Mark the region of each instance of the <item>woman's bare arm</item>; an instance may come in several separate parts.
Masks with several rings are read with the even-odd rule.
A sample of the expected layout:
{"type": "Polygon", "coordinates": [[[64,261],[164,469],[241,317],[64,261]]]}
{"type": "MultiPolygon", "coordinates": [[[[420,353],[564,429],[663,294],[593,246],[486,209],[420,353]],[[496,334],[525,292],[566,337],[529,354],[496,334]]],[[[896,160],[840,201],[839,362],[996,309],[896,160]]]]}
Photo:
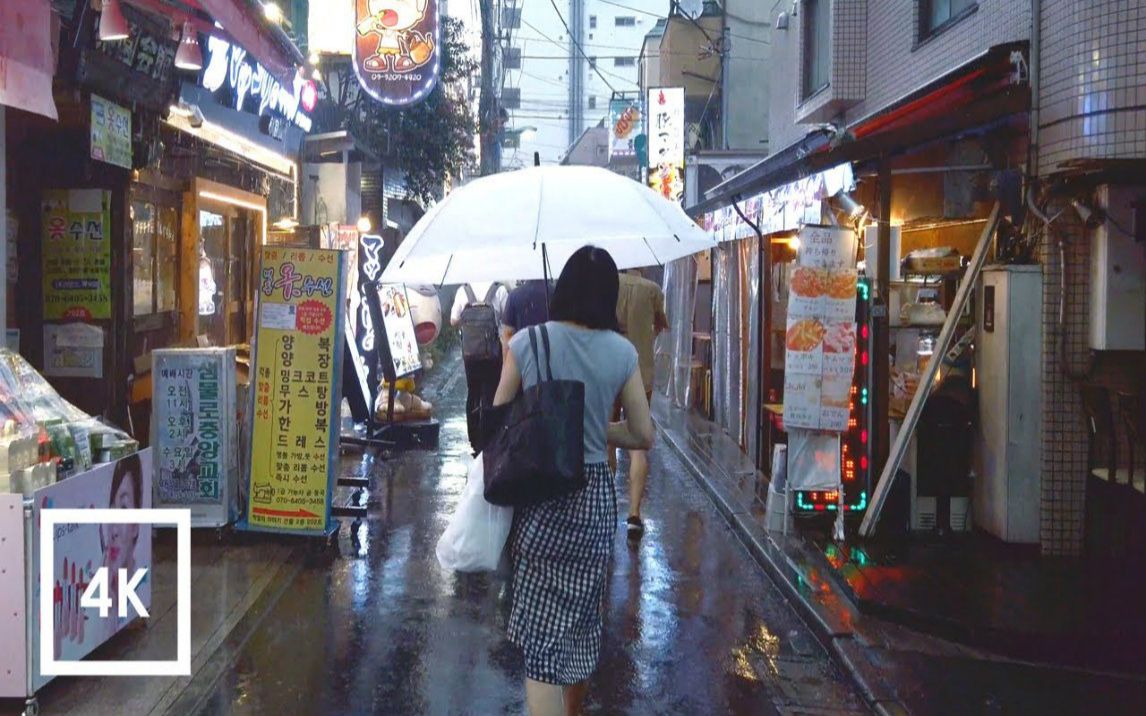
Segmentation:
{"type": "Polygon", "coordinates": [[[504,354],[502,371],[500,381],[493,400],[494,406],[504,405],[512,401],[517,395],[521,387],[521,375],[513,355],[512,351],[507,350],[504,354]]]}
{"type": "Polygon", "coordinates": [[[623,449],[638,450],[647,450],[652,447],[655,435],[649,407],[642,378],[638,369],[630,376],[621,392],[621,401],[625,416],[622,422],[608,424],[607,439],[610,444],[623,449]]]}

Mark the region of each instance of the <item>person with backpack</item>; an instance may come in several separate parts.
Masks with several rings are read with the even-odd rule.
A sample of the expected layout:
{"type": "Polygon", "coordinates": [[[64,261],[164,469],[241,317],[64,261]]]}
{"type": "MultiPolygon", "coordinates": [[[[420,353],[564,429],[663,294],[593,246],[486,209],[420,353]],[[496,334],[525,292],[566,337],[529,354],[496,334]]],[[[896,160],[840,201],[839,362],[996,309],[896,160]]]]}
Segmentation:
{"type": "Polygon", "coordinates": [[[502,366],[501,322],[509,292],[501,282],[465,284],[457,291],[451,312],[451,325],[460,329],[461,333],[463,358],[468,390],[466,410],[468,435],[475,457],[480,448],[483,413],[491,406],[500,377],[502,366]]]}

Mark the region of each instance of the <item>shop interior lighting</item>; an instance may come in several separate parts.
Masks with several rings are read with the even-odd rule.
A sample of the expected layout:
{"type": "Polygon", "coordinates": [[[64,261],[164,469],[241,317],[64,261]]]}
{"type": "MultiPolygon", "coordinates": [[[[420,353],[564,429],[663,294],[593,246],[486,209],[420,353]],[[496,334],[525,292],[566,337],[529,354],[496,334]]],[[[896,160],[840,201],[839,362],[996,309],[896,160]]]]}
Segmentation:
{"type": "Polygon", "coordinates": [[[309,61],[311,65],[317,66],[320,62],[320,56],[317,51],[312,51],[309,55],[309,61]]]}
{"type": "Polygon", "coordinates": [[[363,214],[358,220],[356,225],[359,232],[364,233],[370,232],[372,229],[372,223],[369,217],[363,214]]]}
{"type": "Polygon", "coordinates": [[[184,22],[182,31],[182,35],[175,59],[175,65],[178,69],[188,71],[200,71],[203,66],[203,57],[196,31],[190,22],[184,22]]]}
{"type": "Polygon", "coordinates": [[[267,209],[265,205],[261,205],[253,202],[249,202],[238,198],[206,190],[200,190],[198,196],[201,198],[219,202],[255,211],[261,214],[261,244],[266,246],[268,237],[267,224],[267,209]]]}
{"type": "Polygon", "coordinates": [[[283,13],[281,8],[274,2],[268,2],[263,4],[263,9],[265,17],[270,21],[277,24],[282,22],[283,18],[283,13]]]}
{"type": "Polygon", "coordinates": [[[273,223],[273,226],[278,229],[286,231],[293,231],[300,223],[292,217],[284,217],[273,223]]]}
{"type": "Polygon", "coordinates": [[[120,6],[120,0],[102,0],[102,4],[98,2],[100,14],[98,29],[99,40],[103,42],[125,40],[130,36],[130,30],[127,22],[122,13],[120,6]]]}

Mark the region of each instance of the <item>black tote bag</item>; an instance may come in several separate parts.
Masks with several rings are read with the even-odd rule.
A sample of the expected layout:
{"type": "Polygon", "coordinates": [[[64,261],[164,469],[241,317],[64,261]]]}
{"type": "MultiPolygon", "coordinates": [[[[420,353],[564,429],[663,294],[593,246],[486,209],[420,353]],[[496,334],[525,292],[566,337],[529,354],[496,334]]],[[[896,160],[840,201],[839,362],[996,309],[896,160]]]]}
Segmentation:
{"type": "Polygon", "coordinates": [[[551,371],[549,338],[546,325],[529,328],[529,337],[538,371],[538,383],[525,389],[510,403],[492,408],[489,414],[490,427],[483,445],[484,497],[489,503],[501,506],[524,507],[568,494],[585,487],[587,481],[584,472],[584,418],[585,386],[581,381],[554,380],[551,371]],[[537,344],[537,332],[541,335],[545,355],[545,375],[537,344]]]}

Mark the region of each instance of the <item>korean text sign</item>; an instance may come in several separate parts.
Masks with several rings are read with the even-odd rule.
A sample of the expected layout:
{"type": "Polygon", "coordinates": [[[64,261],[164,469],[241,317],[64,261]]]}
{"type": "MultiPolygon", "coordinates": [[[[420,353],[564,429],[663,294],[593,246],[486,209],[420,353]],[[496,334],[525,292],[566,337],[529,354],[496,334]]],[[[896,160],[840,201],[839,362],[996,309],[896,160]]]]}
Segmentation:
{"type": "Polygon", "coordinates": [[[152,442],[155,452],[155,495],[157,506],[185,506],[191,508],[193,524],[218,526],[231,521],[230,503],[234,502],[238,467],[238,432],[233,418],[237,413],[235,379],[235,348],[204,348],[200,349],[162,349],[152,352],[154,392],[152,411],[152,442]]]}
{"type": "Polygon", "coordinates": [[[82,320],[111,319],[110,268],[110,192],[95,189],[45,190],[43,205],[43,272],[44,320],[78,319],[82,320]]]}
{"type": "Polygon", "coordinates": [[[253,418],[247,526],[252,529],[317,534],[324,532],[329,522],[331,490],[338,451],[338,408],[341,396],[341,370],[345,323],[344,256],[341,251],[264,246],[260,265],[254,371],[253,418]]]}
{"type": "Polygon", "coordinates": [[[131,113],[128,109],[93,94],[91,98],[91,157],[95,159],[128,169],[132,169],[131,113]]]}

